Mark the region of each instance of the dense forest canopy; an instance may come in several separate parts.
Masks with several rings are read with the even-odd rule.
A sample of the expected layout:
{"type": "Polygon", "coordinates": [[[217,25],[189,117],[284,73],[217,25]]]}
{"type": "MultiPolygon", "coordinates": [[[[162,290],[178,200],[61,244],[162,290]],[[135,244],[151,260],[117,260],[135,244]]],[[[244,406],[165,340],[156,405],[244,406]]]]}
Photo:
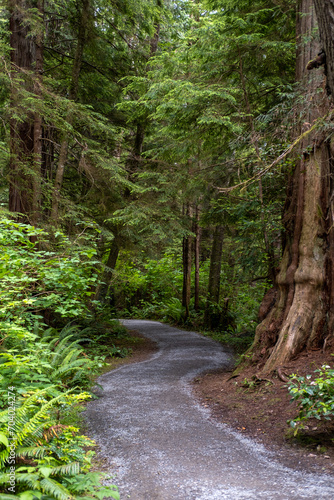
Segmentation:
{"type": "MultiPolygon", "coordinates": [[[[165,316],[234,334],[254,335],[259,303],[266,290],[271,289],[259,315],[266,320],[258,329],[253,349],[255,361],[265,363],[279,338],[294,337],[291,328],[312,305],[296,295],[304,222],[312,209],[306,205],[305,163],[321,148],[330,148],[330,100],[326,97],[324,67],[317,52],[330,45],[323,18],[319,35],[315,7],[319,14],[318,2],[286,0],[232,1],[109,1],[86,0],[72,1],[4,1],[1,12],[1,126],[2,205],[4,216],[46,230],[50,239],[39,242],[37,248],[55,248],[59,230],[76,242],[82,231],[89,232],[97,253],[96,270],[100,280],[94,292],[96,302],[131,315],[165,316]],[[299,303],[293,319],[285,325],[295,297],[299,303]]],[[[319,346],[331,331],[331,277],[332,262],[325,245],[332,246],[328,208],[331,180],[328,185],[319,188],[321,218],[305,238],[319,237],[322,242],[316,252],[323,254],[323,269],[308,261],[310,274],[302,278],[303,283],[312,281],[311,272],[325,274],[313,290],[323,305],[318,320],[309,317],[299,329],[299,336],[280,358],[265,365],[271,369],[312,343],[319,346]]],[[[331,84],[328,71],[327,91],[331,84]]]]}
{"type": "MultiPolygon", "coordinates": [[[[156,318],[215,332],[217,338],[247,352],[243,359],[264,372],[272,372],[305,349],[329,349],[333,338],[334,313],[332,96],[334,91],[333,1],[287,0],[2,0],[0,12],[0,173],[1,301],[0,316],[2,369],[15,369],[14,381],[21,392],[21,447],[27,457],[39,453],[38,490],[58,498],[67,498],[62,473],[78,474],[78,465],[68,466],[52,454],[52,482],[42,480],[45,453],[51,453],[47,437],[44,451],[26,447],[33,429],[38,430],[44,416],[85,399],[86,393],[76,393],[76,380],[85,388],[102,362],[97,354],[93,361],[86,359],[79,343],[96,342],[107,323],[114,334],[123,330],[110,319],[121,316],[156,318]],[[33,375],[28,376],[23,366],[29,361],[33,375]],[[23,425],[30,417],[34,423],[28,430],[23,425]],[[49,366],[57,367],[58,380],[49,366]],[[60,345],[67,354],[60,357],[60,345]]],[[[2,464],[9,452],[7,438],[0,432],[2,464]]],[[[32,479],[22,475],[22,482],[30,487],[32,479]]],[[[97,487],[91,476],[91,496],[97,487]]],[[[3,400],[6,378],[1,378],[3,400]]],[[[113,489],[106,496],[118,496],[113,489]]]]}

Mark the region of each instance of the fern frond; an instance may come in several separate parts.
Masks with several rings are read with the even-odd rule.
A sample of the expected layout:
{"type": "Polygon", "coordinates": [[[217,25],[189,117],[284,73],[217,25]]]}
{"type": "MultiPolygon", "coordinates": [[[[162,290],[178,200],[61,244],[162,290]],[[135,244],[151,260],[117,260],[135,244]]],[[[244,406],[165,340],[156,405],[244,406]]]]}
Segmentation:
{"type": "Polygon", "coordinates": [[[42,491],[52,496],[58,500],[69,500],[73,498],[71,494],[67,488],[66,488],[58,482],[50,478],[43,478],[40,483],[42,491]]]}
{"type": "MultiPolygon", "coordinates": [[[[86,372],[84,371],[86,370],[82,369],[76,372],[71,380],[71,384],[75,383],[76,381],[81,379],[82,375],[86,372]]],[[[79,384],[80,386],[80,383],[79,384]]]]}
{"type": "Polygon", "coordinates": [[[10,494],[0,493],[0,500],[21,500],[19,496],[12,494],[10,494]]]}
{"type": "MultiPolygon", "coordinates": [[[[59,401],[65,398],[72,391],[70,390],[52,399],[43,405],[25,424],[22,428],[17,436],[17,443],[22,444],[24,439],[30,434],[34,434],[36,432],[40,425],[41,420],[48,416],[49,409],[59,401]]],[[[42,393],[44,391],[38,391],[42,393]]]]}
{"type": "MultiPolygon", "coordinates": [[[[21,473],[16,473],[15,478],[16,483],[25,484],[30,488],[36,489],[40,489],[39,484],[40,486],[40,477],[38,473],[23,473],[19,472],[21,473]]],[[[8,484],[8,483],[10,479],[10,474],[8,473],[4,473],[0,474],[0,484],[8,484]]]]}
{"type": "Polygon", "coordinates": [[[1,450],[0,455],[0,467],[3,468],[9,456],[10,451],[9,448],[5,448],[7,449],[1,450]]]}
{"type": "Polygon", "coordinates": [[[72,336],[68,336],[61,340],[54,350],[52,354],[52,360],[51,362],[52,366],[56,366],[62,363],[64,359],[70,350],[75,346],[77,346],[77,348],[81,350],[80,346],[78,344],[78,340],[68,343],[69,339],[73,337],[72,336]]]}
{"type": "Polygon", "coordinates": [[[75,475],[79,473],[80,471],[80,466],[79,462],[73,462],[71,463],[55,467],[51,469],[51,475],[75,475]]]}
{"type": "Polygon", "coordinates": [[[73,349],[72,349],[67,353],[62,362],[62,364],[66,364],[70,362],[75,361],[78,357],[83,351],[83,349],[75,348],[73,349]]]}
{"type": "Polygon", "coordinates": [[[47,451],[47,447],[41,446],[27,446],[23,447],[18,447],[16,450],[16,456],[20,457],[37,458],[35,459],[43,458],[45,455],[47,451]]]}
{"type": "Polygon", "coordinates": [[[71,364],[62,366],[56,370],[53,374],[53,377],[55,381],[59,376],[62,376],[80,367],[84,364],[86,364],[86,360],[85,359],[82,359],[74,361],[71,364]]]}
{"type": "Polygon", "coordinates": [[[78,325],[72,325],[70,321],[59,333],[59,338],[61,339],[65,337],[73,336],[78,333],[79,328],[78,325]]]}

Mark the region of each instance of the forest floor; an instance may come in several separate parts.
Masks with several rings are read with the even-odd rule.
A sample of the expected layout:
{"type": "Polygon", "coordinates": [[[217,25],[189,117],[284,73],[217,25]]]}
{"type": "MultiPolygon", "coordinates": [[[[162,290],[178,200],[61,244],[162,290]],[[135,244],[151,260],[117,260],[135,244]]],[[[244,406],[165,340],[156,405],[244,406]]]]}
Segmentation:
{"type": "MultiPolygon", "coordinates": [[[[263,380],[259,383],[254,383],[253,377],[257,374],[255,368],[249,368],[235,378],[231,378],[232,373],[225,370],[220,370],[199,376],[193,381],[193,393],[205,408],[210,408],[212,418],[231,427],[235,430],[262,443],[268,448],[283,452],[286,457],[286,463],[291,456],[291,465],[301,462],[301,467],[314,468],[320,468],[329,473],[334,473],[334,423],[322,423],[316,420],[307,422],[307,427],[295,437],[288,421],[296,417],[298,412],[298,404],[292,401],[285,384],[277,377],[271,377],[263,380]],[[294,452],[286,455],[285,451],[294,452]]],[[[120,347],[130,347],[132,351],[132,356],[121,359],[111,359],[108,370],[116,368],[125,364],[140,362],[152,356],[157,350],[155,343],[132,330],[131,334],[136,340],[127,344],[121,341],[120,347]]],[[[288,365],[286,373],[290,374],[295,373],[300,375],[313,374],[314,370],[323,364],[331,363],[334,359],[329,353],[325,355],[319,351],[311,351],[288,365]]]]}
{"type": "MultiPolygon", "coordinates": [[[[288,421],[296,417],[298,413],[298,404],[291,401],[291,397],[284,382],[277,377],[272,377],[257,381],[256,376],[256,369],[251,367],[244,371],[237,377],[231,378],[232,373],[221,370],[203,375],[196,378],[193,383],[193,390],[195,395],[204,407],[210,408],[213,418],[262,443],[268,448],[284,451],[293,451],[291,461],[301,460],[303,465],[320,467],[329,472],[334,473],[334,422],[323,422],[313,419],[306,422],[305,428],[295,436],[293,430],[288,421]]],[[[306,355],[302,356],[288,365],[286,373],[302,375],[312,374],[316,368],[333,361],[331,355],[325,356],[319,351],[314,351],[306,355]]]]}

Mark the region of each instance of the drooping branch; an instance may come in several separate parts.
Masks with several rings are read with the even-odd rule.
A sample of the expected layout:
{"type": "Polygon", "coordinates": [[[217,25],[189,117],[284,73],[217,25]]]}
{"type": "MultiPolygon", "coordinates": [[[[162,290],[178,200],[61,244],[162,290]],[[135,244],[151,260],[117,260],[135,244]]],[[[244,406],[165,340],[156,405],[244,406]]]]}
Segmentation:
{"type": "Polygon", "coordinates": [[[216,187],[217,191],[224,193],[228,193],[235,190],[240,188],[245,189],[250,185],[255,182],[260,178],[270,171],[276,165],[290,154],[300,143],[314,131],[320,127],[320,124],[324,123],[325,120],[330,120],[334,114],[334,110],[330,110],[323,116],[316,120],[316,122],[306,131],[299,135],[289,147],[278,157],[269,165],[265,167],[259,172],[253,176],[246,180],[233,186],[229,187],[216,187]]]}

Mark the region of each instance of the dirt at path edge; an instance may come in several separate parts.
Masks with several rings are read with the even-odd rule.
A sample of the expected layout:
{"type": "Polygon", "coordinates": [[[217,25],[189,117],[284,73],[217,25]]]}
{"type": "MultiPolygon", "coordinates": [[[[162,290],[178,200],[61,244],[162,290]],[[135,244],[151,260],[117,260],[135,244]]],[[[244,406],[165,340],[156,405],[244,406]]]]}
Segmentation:
{"type": "MultiPolygon", "coordinates": [[[[231,378],[231,372],[221,371],[206,374],[196,378],[193,382],[193,392],[204,407],[210,408],[212,417],[221,423],[227,424],[237,431],[262,443],[269,449],[273,449],[281,455],[285,465],[311,470],[317,470],[321,469],[325,472],[334,474],[334,422],[328,422],[324,423],[314,420],[307,422],[307,427],[296,439],[293,435],[293,430],[287,421],[296,417],[298,413],[298,406],[296,402],[292,402],[285,383],[277,377],[271,377],[258,382],[253,378],[256,374],[255,367],[244,371],[237,378],[231,378]]],[[[323,364],[333,363],[333,357],[329,354],[325,356],[319,350],[308,353],[288,365],[286,372],[290,374],[295,373],[300,375],[313,374],[314,370],[323,364]]]]}

